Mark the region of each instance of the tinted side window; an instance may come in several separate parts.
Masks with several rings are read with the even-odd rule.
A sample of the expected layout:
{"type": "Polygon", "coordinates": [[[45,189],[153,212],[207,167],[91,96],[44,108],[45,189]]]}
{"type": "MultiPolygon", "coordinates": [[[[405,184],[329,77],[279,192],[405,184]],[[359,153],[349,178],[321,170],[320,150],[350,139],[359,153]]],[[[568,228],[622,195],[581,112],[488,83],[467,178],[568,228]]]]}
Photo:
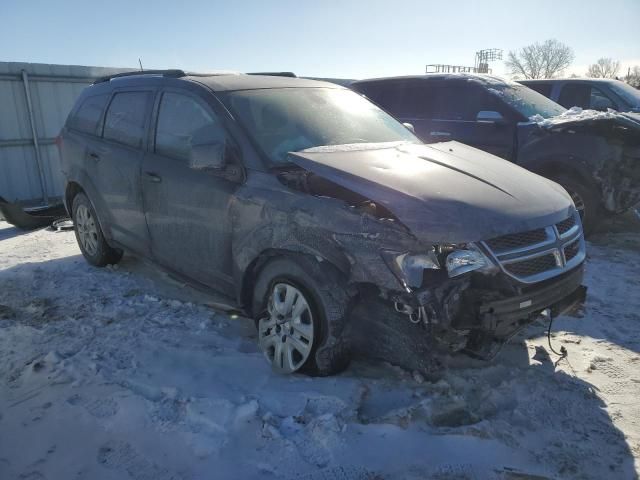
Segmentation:
{"type": "Polygon", "coordinates": [[[103,94],[89,97],[85,99],[69,122],[69,127],[86,133],[95,134],[99,122],[109,97],[109,94],[103,94]]]}
{"type": "Polygon", "coordinates": [[[401,109],[399,101],[401,96],[402,86],[399,82],[373,82],[360,85],[356,85],[355,89],[364,95],[372,101],[393,115],[403,115],[404,112],[401,109]]]}
{"type": "Polygon", "coordinates": [[[404,117],[425,119],[430,118],[433,110],[434,102],[434,88],[432,88],[432,82],[417,80],[419,81],[408,81],[395,85],[396,98],[389,110],[392,113],[404,117]]]}
{"type": "Polygon", "coordinates": [[[526,84],[527,87],[549,98],[551,97],[552,84],[544,83],[529,83],[531,84],[526,84]]]}
{"type": "Polygon", "coordinates": [[[147,107],[151,94],[148,92],[124,92],[115,94],[109,106],[105,120],[104,133],[104,138],[116,141],[137,148],[141,147],[144,132],[145,118],[147,107]]]}
{"type": "Polygon", "coordinates": [[[610,108],[612,109],[616,109],[616,107],[609,97],[608,97],[599,89],[595,87],[591,87],[591,92],[589,106],[592,109],[598,110],[605,111],[610,108]]]}
{"type": "Polygon", "coordinates": [[[155,146],[156,153],[184,160],[189,160],[191,154],[191,150],[194,145],[214,144],[222,143],[225,136],[224,129],[216,115],[195,99],[191,97],[175,93],[168,92],[163,94],[160,105],[156,129],[155,146]]]}
{"type": "Polygon", "coordinates": [[[481,89],[474,88],[470,85],[466,85],[449,83],[440,85],[434,92],[434,102],[430,116],[432,119],[445,120],[468,121],[476,121],[477,113],[481,110],[496,110],[496,107],[486,105],[487,101],[486,97],[481,89]]]}
{"type": "Polygon", "coordinates": [[[380,100],[385,86],[383,83],[365,83],[363,84],[354,85],[354,90],[366,96],[373,101],[380,104],[380,100]]]}
{"type": "Polygon", "coordinates": [[[562,88],[558,101],[563,106],[566,108],[570,108],[576,106],[583,108],[590,108],[591,86],[584,84],[565,84],[562,88]]]}

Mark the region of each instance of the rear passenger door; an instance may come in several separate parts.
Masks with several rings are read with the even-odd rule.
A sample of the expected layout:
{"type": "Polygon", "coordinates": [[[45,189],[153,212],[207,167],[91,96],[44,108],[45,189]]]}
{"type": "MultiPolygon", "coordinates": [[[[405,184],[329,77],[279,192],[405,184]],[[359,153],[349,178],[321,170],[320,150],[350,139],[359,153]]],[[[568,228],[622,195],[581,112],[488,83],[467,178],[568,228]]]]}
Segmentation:
{"type": "Polygon", "coordinates": [[[229,214],[229,205],[239,184],[226,178],[222,172],[208,171],[190,167],[191,147],[195,144],[215,144],[227,140],[227,133],[217,114],[203,98],[182,89],[166,89],[156,103],[154,116],[155,122],[152,145],[144,159],[143,168],[143,189],[146,218],[149,229],[153,256],[162,264],[197,281],[231,293],[231,228],[229,214]]]}
{"type": "Polygon", "coordinates": [[[110,100],[104,119],[102,130],[102,141],[94,145],[88,152],[88,161],[93,170],[91,176],[107,210],[107,218],[113,239],[137,253],[148,254],[149,238],[142,205],[141,181],[140,176],[143,154],[144,143],[153,101],[153,92],[148,89],[132,89],[116,90],[110,100]]]}

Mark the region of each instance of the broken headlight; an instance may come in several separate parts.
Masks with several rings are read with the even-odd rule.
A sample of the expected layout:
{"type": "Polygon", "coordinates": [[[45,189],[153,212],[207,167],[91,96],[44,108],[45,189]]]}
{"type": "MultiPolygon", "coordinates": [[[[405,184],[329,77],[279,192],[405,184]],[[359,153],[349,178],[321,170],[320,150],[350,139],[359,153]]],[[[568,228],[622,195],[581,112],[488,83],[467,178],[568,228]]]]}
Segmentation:
{"type": "Polygon", "coordinates": [[[492,267],[492,263],[478,248],[471,244],[469,244],[462,248],[454,248],[446,257],[446,261],[445,262],[449,277],[455,277],[471,271],[492,267]]]}
{"type": "Polygon", "coordinates": [[[394,273],[401,281],[405,286],[414,287],[421,287],[423,279],[423,271],[426,269],[441,269],[437,256],[433,250],[426,253],[413,254],[407,253],[398,254],[397,252],[383,251],[382,255],[388,265],[394,273]]]}
{"type": "Polygon", "coordinates": [[[445,267],[449,277],[455,277],[471,271],[494,268],[492,262],[473,244],[466,245],[438,245],[427,252],[418,254],[383,251],[382,255],[388,265],[394,273],[401,281],[405,287],[421,287],[425,270],[438,270],[445,267]]]}

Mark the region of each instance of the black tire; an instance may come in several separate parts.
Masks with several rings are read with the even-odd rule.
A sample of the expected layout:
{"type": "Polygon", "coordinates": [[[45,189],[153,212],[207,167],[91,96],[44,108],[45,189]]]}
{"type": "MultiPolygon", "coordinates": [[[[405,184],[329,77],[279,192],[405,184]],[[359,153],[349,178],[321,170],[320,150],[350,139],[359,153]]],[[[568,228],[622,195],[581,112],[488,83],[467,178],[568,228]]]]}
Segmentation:
{"type": "Polygon", "coordinates": [[[343,275],[334,267],[326,262],[318,262],[314,258],[304,255],[292,254],[270,260],[260,271],[253,290],[252,310],[257,326],[260,318],[266,314],[269,297],[275,285],[279,282],[284,282],[293,286],[303,292],[313,313],[314,329],[319,333],[314,336],[311,352],[304,365],[297,371],[314,376],[327,376],[342,372],[348,365],[351,358],[351,351],[348,316],[351,308],[351,301],[343,275]]]}
{"type": "Polygon", "coordinates": [[[567,175],[559,175],[551,179],[564,187],[571,196],[580,214],[585,235],[588,235],[595,232],[602,220],[604,212],[601,203],[598,191],[595,186],[589,185],[579,179],[576,179],[567,175]]]}
{"type": "Polygon", "coordinates": [[[72,217],[74,221],[74,230],[77,242],[84,257],[91,264],[98,267],[103,267],[107,265],[119,263],[123,255],[122,250],[113,248],[108,245],[105,239],[102,231],[94,208],[86,195],[81,192],[74,197],[72,205],[72,217]],[[81,238],[87,233],[81,233],[82,224],[79,221],[79,213],[81,217],[87,212],[95,227],[95,232],[91,233],[92,239],[91,246],[87,246],[85,241],[81,238]]]}

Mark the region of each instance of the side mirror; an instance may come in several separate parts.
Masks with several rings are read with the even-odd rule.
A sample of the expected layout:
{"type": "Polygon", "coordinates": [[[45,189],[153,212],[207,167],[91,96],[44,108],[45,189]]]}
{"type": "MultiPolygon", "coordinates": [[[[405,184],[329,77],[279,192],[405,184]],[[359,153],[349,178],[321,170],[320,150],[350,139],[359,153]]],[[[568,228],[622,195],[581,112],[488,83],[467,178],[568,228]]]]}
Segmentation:
{"type": "Polygon", "coordinates": [[[415,134],[415,129],[413,125],[413,124],[406,122],[402,124],[404,125],[403,126],[413,133],[415,134]]]}
{"type": "Polygon", "coordinates": [[[226,164],[225,153],[225,142],[217,142],[219,143],[201,144],[192,146],[189,161],[190,168],[197,170],[223,170],[226,164]]]}
{"type": "Polygon", "coordinates": [[[494,111],[479,111],[477,115],[476,120],[478,122],[490,123],[495,124],[504,124],[505,120],[501,113],[494,111]]]}

